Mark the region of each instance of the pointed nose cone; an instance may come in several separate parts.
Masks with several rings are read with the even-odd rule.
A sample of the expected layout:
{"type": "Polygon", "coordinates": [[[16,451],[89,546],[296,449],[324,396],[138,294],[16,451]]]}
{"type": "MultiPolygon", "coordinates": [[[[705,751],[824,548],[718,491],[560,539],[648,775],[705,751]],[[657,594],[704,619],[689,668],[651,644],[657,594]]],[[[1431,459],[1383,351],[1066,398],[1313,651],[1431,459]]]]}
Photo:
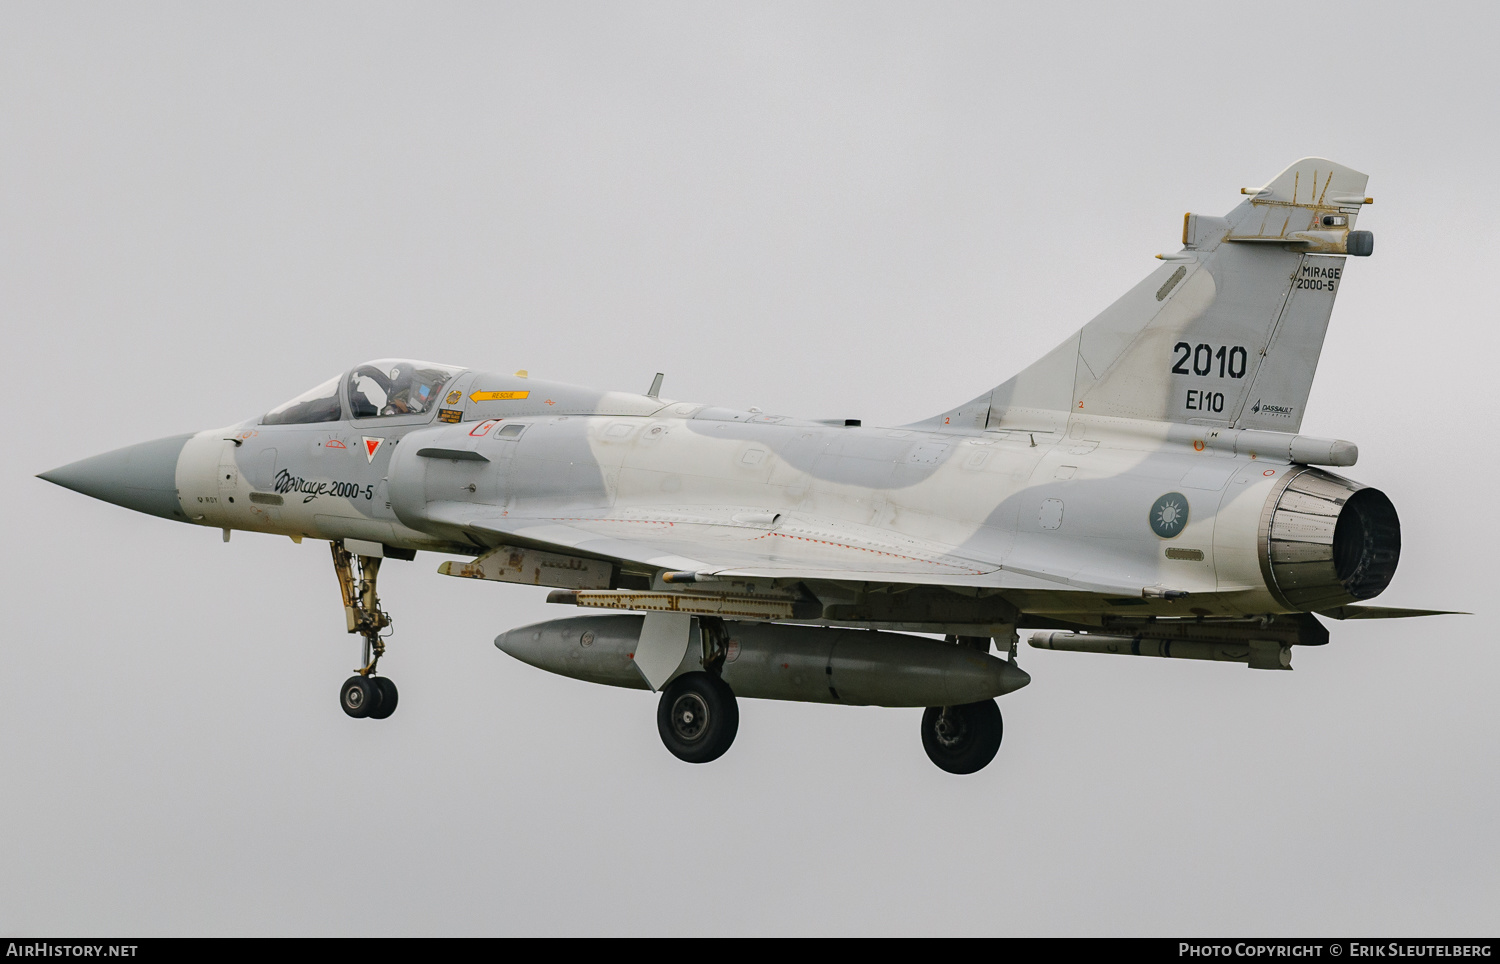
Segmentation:
{"type": "Polygon", "coordinates": [[[176,483],[176,468],[179,455],[191,435],[184,434],[131,446],[82,460],[38,475],[42,479],[91,497],[140,512],[180,521],[188,521],[178,502],[176,483]]]}

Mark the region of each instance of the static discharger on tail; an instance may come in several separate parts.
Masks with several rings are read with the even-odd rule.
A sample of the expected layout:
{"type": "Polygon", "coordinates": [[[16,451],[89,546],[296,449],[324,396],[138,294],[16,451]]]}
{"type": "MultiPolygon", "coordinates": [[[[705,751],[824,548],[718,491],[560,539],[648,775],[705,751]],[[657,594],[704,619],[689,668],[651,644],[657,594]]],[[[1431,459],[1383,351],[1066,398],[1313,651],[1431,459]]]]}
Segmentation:
{"type": "Polygon", "coordinates": [[[965,404],[916,424],[882,429],[851,420],[819,421],[663,399],[660,373],[645,394],[609,392],[450,365],[387,359],[356,366],[262,416],[225,428],[148,442],[43,473],[42,478],[93,497],[179,522],[329,541],[349,633],[361,637],[362,657],[340,696],[349,717],[386,718],[396,709],[397,689],[379,670],[391,624],[376,591],[381,564],[427,551],[464,557],[440,564],[443,575],[550,589],[548,600],[583,613],[500,633],[494,645],[521,661],[580,680],[659,692],[657,723],[664,745],[685,762],[709,762],[727,751],[737,731],[739,697],[923,709],[921,740],[933,763],[954,774],[978,771],[996,755],[1004,728],[996,699],[1031,682],[1016,660],[1020,630],[1041,649],[1236,662],[1255,669],[1290,670],[1293,647],[1328,643],[1323,617],[1339,620],[1436,614],[1366,605],[1393,580],[1402,543],[1397,513],[1384,493],[1333,473],[1357,461],[1353,443],[1300,435],[1304,410],[1347,259],[1372,254],[1373,236],[1354,227],[1367,198],[1365,175],[1321,158],[1305,158],[1246,196],[1226,217],[1186,215],[1180,251],[1034,365],[965,404]]]}

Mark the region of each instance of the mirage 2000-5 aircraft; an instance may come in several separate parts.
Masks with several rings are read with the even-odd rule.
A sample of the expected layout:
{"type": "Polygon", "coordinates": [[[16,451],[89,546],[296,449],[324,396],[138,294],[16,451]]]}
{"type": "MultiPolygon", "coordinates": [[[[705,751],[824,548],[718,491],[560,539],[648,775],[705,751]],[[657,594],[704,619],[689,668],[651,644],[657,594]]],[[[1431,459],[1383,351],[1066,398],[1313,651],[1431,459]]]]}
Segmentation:
{"type": "Polygon", "coordinates": [[[381,562],[427,551],[468,557],[440,564],[444,575],[552,588],[548,601],[597,612],[509,630],[494,641],[503,652],[548,671],[603,684],[660,691],[656,723],[667,749],[686,762],[710,762],[728,750],[738,727],[737,697],[924,708],[921,739],[934,764],[955,774],[978,771],[995,756],[1003,733],[997,698],[1030,682],[1016,662],[1017,630],[1037,630],[1029,644],[1053,650],[1226,661],[1269,670],[1290,669],[1292,647],[1329,641],[1318,614],[1335,619],[1421,615],[1427,612],[1358,606],[1391,583],[1401,546],[1397,513],[1384,493],[1323,469],[1355,464],[1354,444],[1298,434],[1346,257],[1372,254],[1373,235],[1352,229],[1366,198],[1366,175],[1321,158],[1303,158],[1221,216],[1186,215],[1181,250],[1040,361],[972,401],[910,426],[877,427],[741,411],[659,398],[660,375],[646,394],[594,391],[527,377],[403,359],[368,362],[240,425],[152,441],[57,468],[40,477],[93,497],[179,522],[329,541],[350,631],[363,637],[363,667],[341,687],[341,706],[350,717],[387,718],[396,707],[397,688],[376,670],[389,622],[375,591],[381,562]]]}

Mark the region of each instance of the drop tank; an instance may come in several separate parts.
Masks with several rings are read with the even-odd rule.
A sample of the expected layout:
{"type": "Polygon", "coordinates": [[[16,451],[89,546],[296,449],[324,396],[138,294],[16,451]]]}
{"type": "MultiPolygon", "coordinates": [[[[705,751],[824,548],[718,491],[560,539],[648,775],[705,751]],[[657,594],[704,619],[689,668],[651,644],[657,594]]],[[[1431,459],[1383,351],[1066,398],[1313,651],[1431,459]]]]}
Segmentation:
{"type": "MultiPolygon", "coordinates": [[[[1030,676],[1012,663],[965,646],[907,634],[693,618],[688,652],[673,676],[704,669],[718,673],[738,697],[896,707],[961,705],[990,699],[1029,684],[1030,676]]],[[[515,629],[496,637],[495,646],[513,657],[548,671],[596,683],[644,689],[648,686],[633,660],[643,621],[639,614],[567,617],[515,629]]]]}

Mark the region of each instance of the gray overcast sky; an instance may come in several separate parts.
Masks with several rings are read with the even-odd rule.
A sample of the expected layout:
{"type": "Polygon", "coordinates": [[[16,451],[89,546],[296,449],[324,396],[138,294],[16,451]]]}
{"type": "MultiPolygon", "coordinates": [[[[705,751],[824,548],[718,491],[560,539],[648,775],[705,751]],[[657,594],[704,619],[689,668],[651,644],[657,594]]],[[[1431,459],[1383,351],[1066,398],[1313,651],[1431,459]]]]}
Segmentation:
{"type": "Polygon", "coordinates": [[[9,2],[0,7],[0,334],[8,386],[0,493],[8,510],[0,584],[0,934],[1493,934],[1500,929],[1500,718],[1493,596],[1497,241],[1490,206],[1498,149],[1493,4],[89,4],[9,2]],[[355,662],[325,545],[178,525],[90,501],[31,475],[117,446],[252,417],[363,358],[405,355],[633,391],[664,370],[667,396],[795,414],[901,424],[978,395],[1055,345],[1176,249],[1184,209],[1219,215],[1298,156],[1325,155],[1371,174],[1376,255],[1349,268],[1303,430],[1357,441],[1363,456],[1350,475],[1387,491],[1403,516],[1402,567],[1381,604],[1474,610],[1470,617],[1334,625],[1332,646],[1298,651],[1293,674],[1184,662],[1023,651],[1033,685],[1003,700],[1007,739],[995,764],[970,779],[944,775],[921,752],[917,712],[746,701],[736,746],[712,766],[681,765],[659,745],[653,696],[551,677],[493,649],[497,632],[564,612],[535,590],[440,578],[433,555],[389,565],[381,588],[398,630],[385,668],[401,687],[401,710],[382,725],[345,719],[336,690],[355,662]]]}

